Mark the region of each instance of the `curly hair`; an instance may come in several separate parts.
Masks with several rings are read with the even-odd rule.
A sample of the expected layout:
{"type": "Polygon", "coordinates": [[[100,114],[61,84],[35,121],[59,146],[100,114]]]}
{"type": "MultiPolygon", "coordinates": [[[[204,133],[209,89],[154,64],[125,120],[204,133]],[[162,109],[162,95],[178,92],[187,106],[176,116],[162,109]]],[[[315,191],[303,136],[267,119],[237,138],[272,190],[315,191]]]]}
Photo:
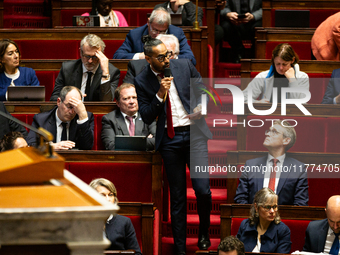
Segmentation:
{"type": "Polygon", "coordinates": [[[237,251],[237,255],[243,255],[245,254],[245,250],[244,245],[240,240],[233,236],[229,236],[221,240],[221,241],[218,247],[218,253],[219,255],[219,251],[228,252],[236,250],[237,251]]]}

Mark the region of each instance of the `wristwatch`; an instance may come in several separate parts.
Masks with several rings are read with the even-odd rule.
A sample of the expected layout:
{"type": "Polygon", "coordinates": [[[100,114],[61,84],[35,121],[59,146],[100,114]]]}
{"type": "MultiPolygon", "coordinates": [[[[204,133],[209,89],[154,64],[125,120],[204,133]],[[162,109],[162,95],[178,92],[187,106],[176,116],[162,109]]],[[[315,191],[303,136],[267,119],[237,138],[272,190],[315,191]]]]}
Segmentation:
{"type": "Polygon", "coordinates": [[[102,78],[106,78],[104,79],[108,80],[110,79],[110,74],[106,74],[108,75],[102,75],[102,78]]]}

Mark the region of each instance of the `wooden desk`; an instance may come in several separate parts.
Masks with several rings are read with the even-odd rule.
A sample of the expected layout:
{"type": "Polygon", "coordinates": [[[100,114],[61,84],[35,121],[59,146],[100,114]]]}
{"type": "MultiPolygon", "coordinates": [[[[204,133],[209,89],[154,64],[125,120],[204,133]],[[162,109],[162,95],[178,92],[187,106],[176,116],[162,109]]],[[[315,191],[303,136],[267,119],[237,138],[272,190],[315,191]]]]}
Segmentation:
{"type": "Polygon", "coordinates": [[[312,37],[316,29],[308,28],[264,28],[256,28],[256,39],[255,43],[256,51],[256,59],[266,59],[266,43],[269,42],[311,42],[312,37]]]}
{"type": "Polygon", "coordinates": [[[271,25],[271,10],[274,9],[292,9],[300,10],[323,9],[340,9],[340,2],[337,0],[303,0],[299,1],[293,0],[263,0],[262,3],[263,14],[263,18],[262,23],[263,27],[270,27],[271,25]]]}
{"type": "MultiPolygon", "coordinates": [[[[76,28],[65,28],[43,29],[4,29],[0,30],[0,38],[10,38],[15,41],[18,40],[76,40],[80,42],[83,37],[90,33],[96,34],[104,40],[125,40],[126,34],[135,27],[126,27],[104,28],[76,28]]],[[[197,63],[196,67],[202,76],[203,77],[207,77],[207,65],[206,67],[207,59],[208,31],[206,27],[202,27],[198,30],[194,30],[188,27],[182,27],[187,39],[191,42],[191,49],[196,59],[197,63]]],[[[122,61],[122,65],[127,62],[122,61]]]]}

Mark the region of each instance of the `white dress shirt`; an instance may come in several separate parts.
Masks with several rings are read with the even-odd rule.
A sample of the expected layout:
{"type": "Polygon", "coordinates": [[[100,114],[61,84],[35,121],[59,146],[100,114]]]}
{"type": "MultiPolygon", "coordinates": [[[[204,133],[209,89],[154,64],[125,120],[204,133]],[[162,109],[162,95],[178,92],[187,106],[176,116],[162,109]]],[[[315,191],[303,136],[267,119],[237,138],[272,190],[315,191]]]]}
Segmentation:
{"type": "MultiPolygon", "coordinates": [[[[267,169],[264,176],[263,186],[264,188],[269,186],[269,182],[272,168],[273,168],[273,163],[271,160],[275,158],[272,155],[268,154],[266,165],[267,169]]],[[[276,158],[280,161],[278,162],[277,163],[277,167],[278,171],[276,171],[275,185],[275,189],[274,192],[276,193],[282,169],[283,163],[285,158],[285,154],[282,155],[276,158]]]]}
{"type": "MultiPolygon", "coordinates": [[[[332,229],[329,227],[327,235],[325,244],[324,249],[324,251],[322,252],[329,254],[331,248],[333,244],[335,237],[335,235],[332,229]]],[[[340,237],[339,235],[338,239],[340,237]]]]}

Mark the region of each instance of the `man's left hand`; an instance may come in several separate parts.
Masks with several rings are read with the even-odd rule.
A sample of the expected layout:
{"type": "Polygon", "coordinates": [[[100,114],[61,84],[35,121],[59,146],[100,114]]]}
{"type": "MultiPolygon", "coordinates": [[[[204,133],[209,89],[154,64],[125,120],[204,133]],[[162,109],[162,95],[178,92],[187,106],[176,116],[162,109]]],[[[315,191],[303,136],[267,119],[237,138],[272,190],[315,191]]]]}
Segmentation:
{"type": "Polygon", "coordinates": [[[73,97],[72,96],[69,100],[69,103],[73,106],[75,113],[79,116],[79,120],[82,120],[88,117],[87,112],[85,106],[83,102],[77,98],[73,97]]]}
{"type": "Polygon", "coordinates": [[[102,75],[109,75],[109,61],[107,57],[106,57],[102,51],[98,50],[97,50],[95,54],[96,56],[97,58],[98,56],[99,61],[102,71],[102,75]]]}
{"type": "Polygon", "coordinates": [[[239,19],[239,21],[243,23],[247,23],[254,19],[255,19],[253,15],[252,14],[248,12],[248,13],[245,14],[246,17],[243,19],[239,19]]]}

